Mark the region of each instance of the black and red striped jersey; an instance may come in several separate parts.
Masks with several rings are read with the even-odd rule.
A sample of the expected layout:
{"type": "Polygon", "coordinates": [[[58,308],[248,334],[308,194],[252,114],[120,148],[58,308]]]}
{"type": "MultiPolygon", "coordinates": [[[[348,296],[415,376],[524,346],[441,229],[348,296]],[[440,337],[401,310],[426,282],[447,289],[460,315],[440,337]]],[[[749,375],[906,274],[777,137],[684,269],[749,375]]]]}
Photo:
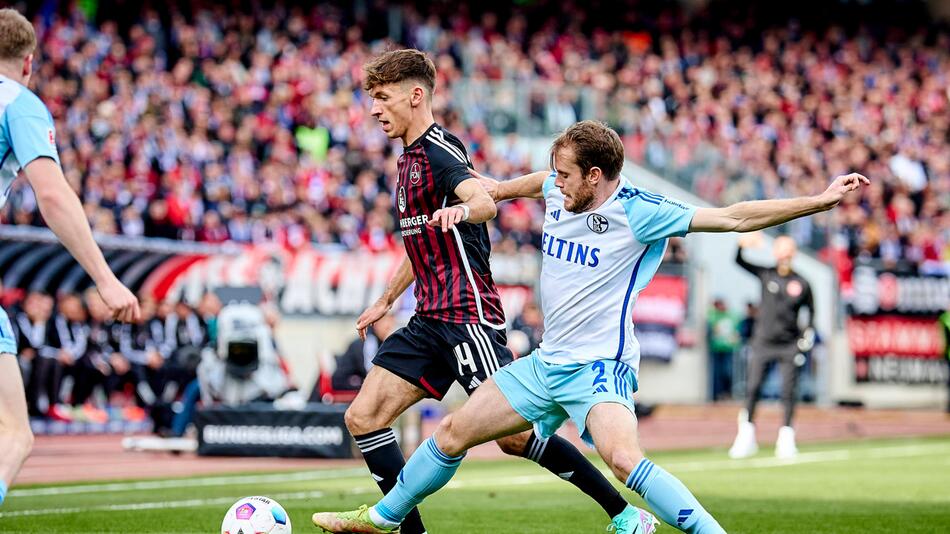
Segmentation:
{"type": "Polygon", "coordinates": [[[434,123],[424,134],[405,149],[398,161],[398,177],[395,196],[400,230],[415,276],[416,314],[422,316],[453,323],[484,324],[502,329],[505,322],[501,301],[490,271],[490,241],[486,225],[462,222],[452,231],[446,233],[427,224],[437,209],[460,202],[454,191],[459,184],[470,177],[471,162],[461,141],[434,123]]]}

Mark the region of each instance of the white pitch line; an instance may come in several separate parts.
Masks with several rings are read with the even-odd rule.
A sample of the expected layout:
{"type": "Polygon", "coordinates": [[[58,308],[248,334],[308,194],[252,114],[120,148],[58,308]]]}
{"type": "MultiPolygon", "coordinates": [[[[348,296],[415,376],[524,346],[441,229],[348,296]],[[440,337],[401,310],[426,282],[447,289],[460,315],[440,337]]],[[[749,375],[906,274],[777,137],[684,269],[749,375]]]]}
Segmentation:
{"type": "MultiPolygon", "coordinates": [[[[368,474],[364,467],[332,470],[282,473],[258,475],[205,477],[182,479],[119,483],[93,484],[74,486],[25,489],[15,489],[8,494],[13,497],[52,496],[90,493],[235,485],[243,485],[355,478],[368,474]]],[[[801,453],[794,459],[780,459],[773,457],[765,457],[742,460],[724,460],[673,462],[662,464],[670,472],[690,472],[722,469],[726,470],[783,467],[812,463],[867,458],[884,458],[914,456],[934,453],[950,453],[950,444],[938,443],[934,444],[881,447],[861,450],[839,449],[801,453]]],[[[547,474],[536,476],[512,477],[507,480],[525,479],[533,483],[551,478],[547,474]]],[[[451,482],[450,487],[465,487],[476,485],[477,481],[463,481],[451,482]]],[[[610,475],[610,470],[602,469],[605,474],[610,475]]]]}
{"type": "MultiPolygon", "coordinates": [[[[92,511],[105,511],[109,512],[146,510],[172,508],[183,508],[230,504],[234,503],[236,499],[233,496],[209,499],[190,499],[184,500],[102,505],[98,505],[82,507],[39,509],[32,509],[8,512],[0,512],[0,518],[4,518],[43,515],[60,515],[78,513],[86,513],[92,511]]],[[[310,491],[279,494],[274,494],[271,498],[275,500],[285,500],[319,498],[326,494],[321,491],[310,491]]]]}
{"type": "Polygon", "coordinates": [[[368,471],[364,468],[340,469],[239,476],[235,475],[225,476],[118,483],[89,484],[73,486],[21,489],[14,489],[8,495],[15,497],[47,496],[107,492],[117,492],[160,489],[236,485],[276,483],[302,481],[327,480],[365,476],[368,471]]]}
{"type": "Polygon", "coordinates": [[[942,443],[934,444],[896,446],[854,450],[850,449],[839,449],[800,453],[795,458],[783,459],[772,457],[766,457],[737,460],[726,459],[709,461],[687,462],[663,464],[669,471],[688,472],[721,469],[741,469],[783,467],[804,464],[855,459],[869,459],[903,457],[908,457],[921,455],[950,453],[950,444],[942,443]]]}
{"type": "MultiPolygon", "coordinates": [[[[869,459],[920,456],[930,454],[944,454],[950,452],[950,444],[930,444],[875,448],[854,451],[845,449],[803,453],[793,459],[759,458],[741,461],[733,460],[670,463],[664,465],[669,471],[676,472],[723,469],[748,469],[792,466],[802,464],[850,459],[869,459]]],[[[195,507],[232,503],[234,499],[230,497],[210,499],[195,499],[175,501],[136,503],[67,508],[33,509],[0,513],[0,518],[9,517],[45,515],[59,515],[92,511],[129,511],[151,509],[195,507]]],[[[560,481],[546,472],[545,474],[517,476],[500,479],[477,478],[470,480],[453,480],[447,485],[448,489],[519,486],[560,481]]],[[[320,491],[271,494],[274,500],[284,500],[318,498],[326,494],[320,491]]],[[[369,486],[349,489],[348,494],[375,493],[377,488],[369,486]]],[[[214,477],[204,480],[238,479],[243,477],[214,477]]],[[[339,470],[339,474],[349,471],[366,471],[357,469],[339,470]]],[[[342,475],[328,478],[347,478],[342,475]]],[[[609,476],[610,471],[602,470],[609,476]]]]}

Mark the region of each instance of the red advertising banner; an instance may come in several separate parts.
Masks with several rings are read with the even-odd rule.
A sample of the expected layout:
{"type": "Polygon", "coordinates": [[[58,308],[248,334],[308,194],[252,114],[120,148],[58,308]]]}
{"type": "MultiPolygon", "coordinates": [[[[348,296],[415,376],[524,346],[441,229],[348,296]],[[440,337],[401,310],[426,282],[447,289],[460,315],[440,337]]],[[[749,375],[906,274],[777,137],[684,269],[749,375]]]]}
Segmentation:
{"type": "Polygon", "coordinates": [[[688,288],[686,278],[682,276],[662,273],[656,275],[649,285],[638,296],[632,315],[636,328],[636,336],[640,343],[641,357],[647,359],[670,360],[678,347],[677,330],[685,321],[686,315],[688,288]]]}
{"type": "Polygon", "coordinates": [[[941,384],[947,381],[947,366],[942,354],[944,342],[935,317],[927,317],[896,315],[879,315],[868,317],[852,317],[848,319],[847,330],[851,349],[855,357],[855,377],[858,382],[913,384],[941,384]]]}
{"type": "Polygon", "coordinates": [[[651,282],[640,294],[633,310],[633,320],[635,324],[654,324],[678,327],[685,322],[687,298],[687,282],[685,277],[681,276],[665,274],[657,274],[651,282]]]}

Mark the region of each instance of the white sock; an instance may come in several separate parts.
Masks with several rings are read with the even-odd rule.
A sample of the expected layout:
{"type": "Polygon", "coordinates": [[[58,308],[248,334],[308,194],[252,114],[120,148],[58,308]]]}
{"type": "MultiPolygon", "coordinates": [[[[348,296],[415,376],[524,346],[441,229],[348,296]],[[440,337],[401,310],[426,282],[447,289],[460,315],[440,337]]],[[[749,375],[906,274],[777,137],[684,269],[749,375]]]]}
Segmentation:
{"type": "Polygon", "coordinates": [[[374,506],[369,509],[369,515],[371,520],[377,527],[392,528],[399,526],[399,523],[394,522],[383,518],[376,510],[374,506]]]}

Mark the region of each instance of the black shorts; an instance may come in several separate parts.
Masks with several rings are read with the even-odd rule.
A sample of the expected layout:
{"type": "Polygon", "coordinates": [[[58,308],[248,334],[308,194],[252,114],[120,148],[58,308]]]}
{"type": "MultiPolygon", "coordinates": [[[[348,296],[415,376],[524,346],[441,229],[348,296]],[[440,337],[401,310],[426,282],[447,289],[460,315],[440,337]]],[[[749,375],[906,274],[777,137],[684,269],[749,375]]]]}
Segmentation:
{"type": "Polygon", "coordinates": [[[478,324],[456,324],[413,315],[407,325],[391,334],[381,345],[373,361],[374,364],[386,369],[424,390],[433,398],[441,399],[449,389],[453,381],[457,381],[469,395],[482,383],[499,369],[513,360],[512,354],[506,347],[506,334],[504,330],[497,330],[478,324]]]}

